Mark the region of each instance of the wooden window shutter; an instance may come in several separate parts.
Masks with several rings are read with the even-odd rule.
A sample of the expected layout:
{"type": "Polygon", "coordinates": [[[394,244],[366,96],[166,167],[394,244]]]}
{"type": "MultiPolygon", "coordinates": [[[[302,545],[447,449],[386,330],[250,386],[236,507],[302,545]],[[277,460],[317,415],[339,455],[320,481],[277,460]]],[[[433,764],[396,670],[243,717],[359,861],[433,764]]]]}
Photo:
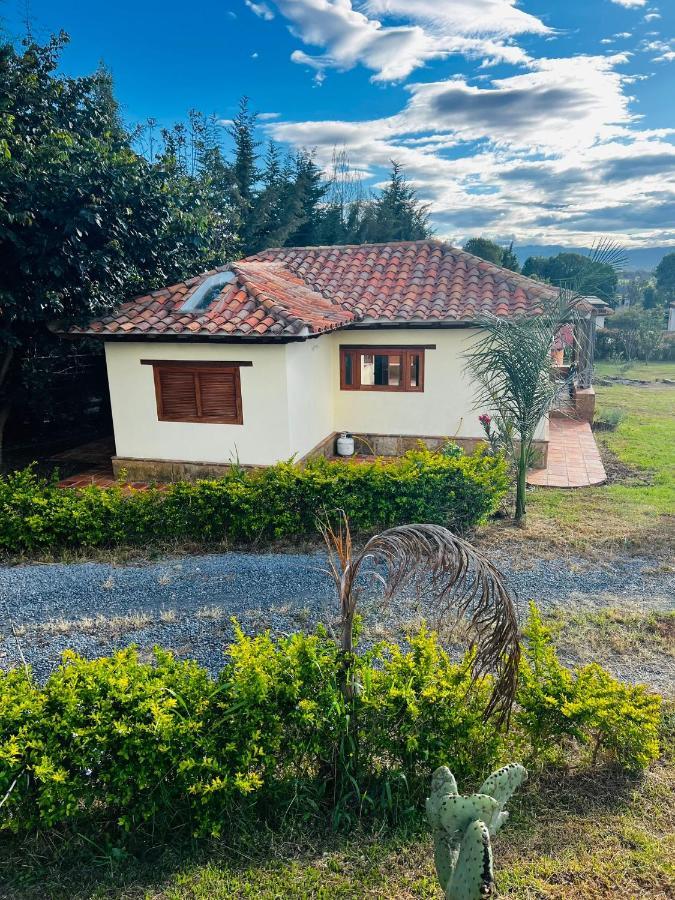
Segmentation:
{"type": "Polygon", "coordinates": [[[153,365],[158,417],[159,421],[196,422],[231,424],[243,424],[240,378],[240,365],[250,365],[250,363],[218,364],[185,363],[178,361],[157,362],[153,361],[140,361],[153,365]]]}
{"type": "Polygon", "coordinates": [[[184,421],[196,418],[199,414],[195,384],[195,374],[192,370],[164,367],[157,367],[158,395],[161,407],[160,412],[161,418],[172,420],[184,421]]]}
{"type": "Polygon", "coordinates": [[[198,394],[200,401],[202,418],[221,419],[238,422],[240,418],[239,389],[239,369],[226,370],[205,370],[197,373],[198,387],[198,394]]]}

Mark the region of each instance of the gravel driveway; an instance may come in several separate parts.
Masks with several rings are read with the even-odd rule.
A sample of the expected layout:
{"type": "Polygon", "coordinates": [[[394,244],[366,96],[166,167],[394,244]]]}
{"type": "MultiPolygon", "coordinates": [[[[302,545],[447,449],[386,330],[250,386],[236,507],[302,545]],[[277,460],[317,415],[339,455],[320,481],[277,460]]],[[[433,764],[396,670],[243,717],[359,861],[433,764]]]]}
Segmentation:
{"type": "MultiPolygon", "coordinates": [[[[58,662],[63,649],[71,648],[86,656],[104,655],[133,642],[146,652],[156,643],[191,656],[214,672],[222,664],[222,649],[232,635],[231,617],[236,617],[247,632],[268,628],[278,634],[311,627],[318,621],[330,622],[335,614],[335,595],[323,554],[229,554],[172,558],[150,564],[118,565],[99,563],[52,564],[0,567],[0,667],[16,666],[19,657],[11,626],[17,631],[23,651],[39,678],[44,678],[58,662]]],[[[616,607],[637,612],[668,611],[675,608],[675,573],[656,561],[644,558],[617,559],[603,565],[575,558],[537,560],[527,568],[503,552],[494,558],[518,599],[520,616],[525,615],[529,598],[535,599],[542,609],[584,612],[616,607]]],[[[392,634],[425,617],[432,620],[431,612],[415,595],[404,598],[384,616],[374,594],[365,605],[369,634],[392,634]]],[[[646,680],[663,690],[673,683],[673,671],[656,659],[650,664],[642,660],[632,665],[623,661],[617,674],[632,680],[646,680]]]]}

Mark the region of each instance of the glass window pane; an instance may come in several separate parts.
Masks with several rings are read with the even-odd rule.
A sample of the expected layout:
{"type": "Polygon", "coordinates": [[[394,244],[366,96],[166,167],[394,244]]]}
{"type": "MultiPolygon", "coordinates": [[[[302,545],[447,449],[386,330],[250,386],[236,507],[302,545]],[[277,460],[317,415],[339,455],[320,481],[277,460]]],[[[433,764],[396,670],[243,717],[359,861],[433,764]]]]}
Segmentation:
{"type": "Polygon", "coordinates": [[[390,386],[397,387],[401,385],[402,371],[402,356],[399,354],[388,356],[388,380],[386,383],[390,386]]]}
{"type": "Polygon", "coordinates": [[[374,358],[374,384],[380,386],[384,386],[388,384],[388,356],[381,354],[376,354],[374,358]]]}
{"type": "Polygon", "coordinates": [[[420,361],[420,354],[410,354],[410,387],[414,388],[419,387],[420,361]]]}
{"type": "Polygon", "coordinates": [[[374,354],[365,353],[361,355],[361,385],[375,385],[375,373],[374,354]]]}
{"type": "Polygon", "coordinates": [[[353,382],[353,358],[352,353],[344,353],[344,381],[345,385],[352,386],[353,382]]]}

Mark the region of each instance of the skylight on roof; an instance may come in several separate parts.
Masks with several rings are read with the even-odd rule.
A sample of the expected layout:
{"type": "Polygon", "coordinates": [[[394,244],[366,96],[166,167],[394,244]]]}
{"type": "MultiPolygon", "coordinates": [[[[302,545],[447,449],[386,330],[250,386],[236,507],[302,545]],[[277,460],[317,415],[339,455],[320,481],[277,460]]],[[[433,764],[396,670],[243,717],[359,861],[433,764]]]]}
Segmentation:
{"type": "Polygon", "coordinates": [[[205,309],[209,306],[227,284],[232,283],[236,277],[235,273],[231,271],[223,271],[210,276],[192,293],[182,306],[182,311],[197,311],[205,309]]]}

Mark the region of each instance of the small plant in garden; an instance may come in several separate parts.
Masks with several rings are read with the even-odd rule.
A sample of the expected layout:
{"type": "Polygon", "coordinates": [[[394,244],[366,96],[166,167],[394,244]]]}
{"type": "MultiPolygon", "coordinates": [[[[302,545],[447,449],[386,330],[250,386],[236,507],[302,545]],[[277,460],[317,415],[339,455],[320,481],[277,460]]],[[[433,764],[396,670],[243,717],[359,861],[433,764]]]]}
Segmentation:
{"type": "Polygon", "coordinates": [[[520,764],[510,764],[489,776],[475,795],[463,796],[458,794],[455,778],[446,766],[439,767],[432,776],[431,794],[426,803],[427,818],[433,830],[435,867],[438,879],[447,900],[482,900],[495,892],[491,839],[506,821],[508,814],[504,808],[511,796],[527,778],[527,771],[520,764]]]}
{"type": "Polygon", "coordinates": [[[614,431],[625,418],[625,411],[618,408],[609,408],[601,411],[595,418],[593,425],[594,430],[614,431]]]}

